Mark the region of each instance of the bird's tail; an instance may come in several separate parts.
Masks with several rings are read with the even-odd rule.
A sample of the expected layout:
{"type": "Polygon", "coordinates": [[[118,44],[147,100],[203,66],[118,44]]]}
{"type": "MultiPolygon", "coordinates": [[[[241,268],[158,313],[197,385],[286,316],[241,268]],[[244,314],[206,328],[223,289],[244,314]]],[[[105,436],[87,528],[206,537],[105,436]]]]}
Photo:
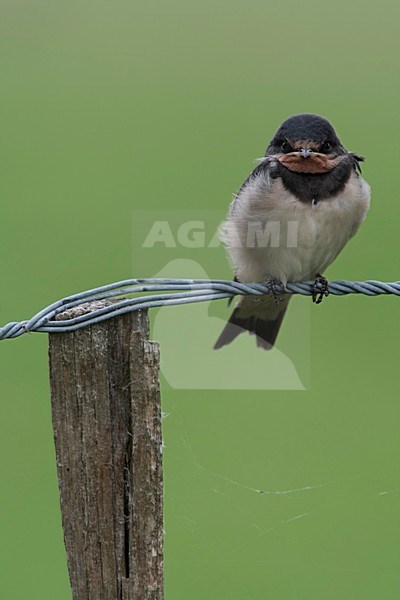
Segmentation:
{"type": "Polygon", "coordinates": [[[247,314],[239,304],[234,310],[230,318],[214,346],[214,349],[218,349],[232,342],[238,335],[247,331],[256,336],[257,346],[267,350],[272,349],[278,334],[283,319],[286,311],[288,301],[287,299],[279,311],[272,311],[271,319],[266,318],[270,315],[261,313],[247,314]]]}

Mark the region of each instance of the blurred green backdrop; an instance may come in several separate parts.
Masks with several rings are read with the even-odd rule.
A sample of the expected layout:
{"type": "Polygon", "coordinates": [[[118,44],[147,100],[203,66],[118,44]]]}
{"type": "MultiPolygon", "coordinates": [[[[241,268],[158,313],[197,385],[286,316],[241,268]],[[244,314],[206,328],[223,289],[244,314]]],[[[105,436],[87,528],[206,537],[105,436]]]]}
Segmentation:
{"type": "MultiPolygon", "coordinates": [[[[399,277],[398,240],[399,205],[397,188],[399,121],[399,6],[397,2],[241,1],[166,2],[65,0],[1,1],[2,133],[1,275],[0,324],[25,318],[64,295],[134,275],[132,271],[132,210],[224,210],[282,119],[297,112],[319,112],[332,120],[346,146],[368,157],[364,172],[373,189],[373,204],[362,230],[327,273],[330,278],[395,280],[399,277]]],[[[398,299],[350,297],[325,301],[311,316],[311,387],[306,391],[162,391],[165,420],[166,599],[170,600],[317,599],[391,600],[399,597],[399,516],[398,299]],[[298,490],[291,493],[259,495],[255,490],[298,490]]],[[[50,415],[45,335],[36,334],[0,343],[0,425],[1,429],[0,596],[9,600],[68,600],[70,596],[60,521],[50,415]]],[[[281,343],[290,352],[296,308],[288,313],[281,343]]],[[[230,278],[230,268],[222,255],[213,276],[230,278]]]]}

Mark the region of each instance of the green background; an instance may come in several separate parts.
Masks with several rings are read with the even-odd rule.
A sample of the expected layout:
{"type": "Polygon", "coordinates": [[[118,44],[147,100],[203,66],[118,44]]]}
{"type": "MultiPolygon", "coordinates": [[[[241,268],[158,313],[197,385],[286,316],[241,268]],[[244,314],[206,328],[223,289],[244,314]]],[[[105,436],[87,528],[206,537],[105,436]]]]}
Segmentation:
{"type": "MultiPolygon", "coordinates": [[[[1,1],[2,121],[1,279],[0,324],[29,317],[56,298],[105,283],[145,273],[132,273],[132,213],[136,210],[224,210],[282,119],[302,111],[322,113],[334,123],[346,147],[368,157],[363,173],[373,188],[372,207],[361,231],[326,274],[331,278],[396,280],[399,274],[398,245],[399,208],[397,178],[399,126],[399,10],[397,2],[328,2],[214,1],[9,1],[1,1]]],[[[326,301],[311,313],[310,384],[306,391],[163,390],[166,491],[166,596],[167,600],[317,599],[390,599],[399,598],[399,493],[398,325],[397,298],[350,297],[326,301]],[[280,494],[257,494],[256,489],[297,492],[280,494]]],[[[34,334],[0,344],[0,503],[0,596],[9,599],[67,600],[70,596],[61,529],[50,416],[45,334],[34,334]]],[[[294,304],[284,324],[280,347],[290,354],[297,311],[294,304]]],[[[216,277],[232,276],[222,252],[216,277]]],[[[296,299],[297,307],[309,299],[296,299]]]]}

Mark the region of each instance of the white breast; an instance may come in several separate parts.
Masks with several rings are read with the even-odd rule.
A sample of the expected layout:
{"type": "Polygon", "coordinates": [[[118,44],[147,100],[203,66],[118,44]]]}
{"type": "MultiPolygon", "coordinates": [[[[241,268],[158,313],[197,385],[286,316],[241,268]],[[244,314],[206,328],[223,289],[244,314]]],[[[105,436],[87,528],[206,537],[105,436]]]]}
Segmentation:
{"type": "Polygon", "coordinates": [[[369,206],[370,188],[363,179],[354,173],[350,178],[343,191],[335,197],[320,201],[315,205],[302,203],[285,189],[280,179],[270,180],[263,175],[252,180],[241,192],[230,215],[220,229],[221,238],[226,245],[237,276],[240,281],[262,281],[272,277],[284,282],[314,279],[317,273],[322,273],[341,251],[349,239],[354,235],[364,218],[369,206]]]}

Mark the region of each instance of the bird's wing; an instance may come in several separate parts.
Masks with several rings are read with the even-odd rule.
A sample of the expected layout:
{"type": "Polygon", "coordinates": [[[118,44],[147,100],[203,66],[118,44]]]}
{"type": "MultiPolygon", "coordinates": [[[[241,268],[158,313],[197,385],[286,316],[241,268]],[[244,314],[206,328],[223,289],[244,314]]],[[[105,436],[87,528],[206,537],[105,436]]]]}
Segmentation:
{"type": "Polygon", "coordinates": [[[273,157],[264,157],[259,160],[259,164],[255,167],[242,184],[237,192],[234,197],[230,205],[229,212],[229,216],[234,216],[238,205],[238,200],[243,190],[261,174],[265,175],[265,180],[267,181],[276,177],[276,159],[273,157]]]}

